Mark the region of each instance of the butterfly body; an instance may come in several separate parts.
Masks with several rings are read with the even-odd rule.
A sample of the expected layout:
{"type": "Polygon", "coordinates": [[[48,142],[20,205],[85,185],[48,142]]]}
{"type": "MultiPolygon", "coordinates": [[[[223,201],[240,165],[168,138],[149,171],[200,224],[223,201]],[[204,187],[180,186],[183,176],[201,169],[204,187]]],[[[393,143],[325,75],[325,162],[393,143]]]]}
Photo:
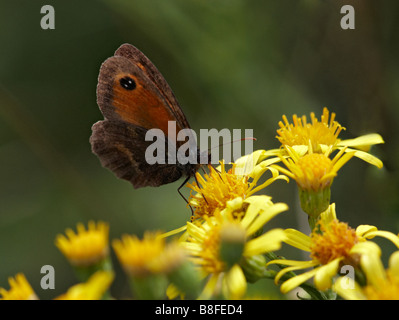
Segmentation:
{"type": "Polygon", "coordinates": [[[144,139],[149,129],[160,129],[164,134],[165,153],[175,152],[184,142],[168,137],[168,121],[175,121],[177,131],[190,128],[188,122],[167,82],[153,64],[140,50],[129,44],[124,44],[116,51],[114,56],[107,59],[101,66],[98,80],[97,93],[97,102],[105,119],[93,125],[90,140],[93,153],[98,156],[102,165],[114,172],[117,177],[130,181],[135,188],[150,186],[158,186],[176,181],[183,176],[189,177],[193,176],[200,166],[200,151],[196,150],[198,162],[194,163],[161,163],[149,164],[146,158],[146,150],[154,142],[144,139]]]}

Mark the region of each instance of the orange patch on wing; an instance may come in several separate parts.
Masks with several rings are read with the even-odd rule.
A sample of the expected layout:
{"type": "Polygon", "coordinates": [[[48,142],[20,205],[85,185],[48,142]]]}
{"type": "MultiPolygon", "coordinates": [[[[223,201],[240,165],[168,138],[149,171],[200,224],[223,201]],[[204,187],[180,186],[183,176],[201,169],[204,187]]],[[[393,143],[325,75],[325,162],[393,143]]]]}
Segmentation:
{"type": "MultiPolygon", "coordinates": [[[[130,74],[128,76],[132,78],[136,83],[136,88],[133,90],[126,90],[120,86],[119,81],[122,78],[127,75],[123,74],[116,78],[113,87],[113,99],[112,103],[121,119],[129,123],[143,127],[147,129],[158,128],[162,130],[167,136],[168,130],[168,121],[176,121],[176,119],[170,111],[166,101],[143,86],[141,84],[137,78],[130,74]]],[[[177,130],[183,129],[177,125],[177,130]]]]}

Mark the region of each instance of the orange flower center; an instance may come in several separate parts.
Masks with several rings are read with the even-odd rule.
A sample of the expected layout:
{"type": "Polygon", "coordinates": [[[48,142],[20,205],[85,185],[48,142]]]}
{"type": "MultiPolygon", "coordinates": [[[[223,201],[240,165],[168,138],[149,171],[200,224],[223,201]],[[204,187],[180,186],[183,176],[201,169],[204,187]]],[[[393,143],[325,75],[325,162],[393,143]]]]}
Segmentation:
{"type": "Polygon", "coordinates": [[[321,233],[318,231],[313,231],[311,238],[311,259],[317,259],[322,264],[324,265],[332,261],[337,258],[344,258],[349,257],[351,248],[358,242],[358,238],[354,229],[348,227],[347,223],[340,222],[337,220],[333,220],[326,226],[320,222],[319,223],[321,233]]]}
{"type": "Polygon", "coordinates": [[[249,185],[247,177],[244,177],[234,174],[231,169],[225,172],[224,165],[222,165],[221,172],[217,172],[213,167],[210,167],[210,174],[205,174],[203,178],[198,172],[196,175],[199,185],[196,182],[186,185],[197,193],[194,195],[190,195],[189,203],[194,210],[194,215],[192,220],[205,216],[212,216],[216,210],[223,210],[226,206],[227,202],[238,197],[246,198],[246,195],[249,189],[249,185]]]}

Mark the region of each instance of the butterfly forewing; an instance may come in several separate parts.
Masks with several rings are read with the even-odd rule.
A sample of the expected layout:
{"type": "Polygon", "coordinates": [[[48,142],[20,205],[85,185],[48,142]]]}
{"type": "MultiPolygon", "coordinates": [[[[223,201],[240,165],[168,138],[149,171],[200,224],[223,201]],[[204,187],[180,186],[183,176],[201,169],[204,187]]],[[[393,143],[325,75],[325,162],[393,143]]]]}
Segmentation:
{"type": "Polygon", "coordinates": [[[153,83],[158,89],[166,100],[167,102],[167,106],[173,114],[178,125],[181,129],[190,127],[188,122],[172,90],[162,75],[151,61],[137,48],[130,44],[123,44],[115,51],[115,56],[121,56],[126,58],[131,61],[134,65],[138,66],[142,71],[153,83]]]}

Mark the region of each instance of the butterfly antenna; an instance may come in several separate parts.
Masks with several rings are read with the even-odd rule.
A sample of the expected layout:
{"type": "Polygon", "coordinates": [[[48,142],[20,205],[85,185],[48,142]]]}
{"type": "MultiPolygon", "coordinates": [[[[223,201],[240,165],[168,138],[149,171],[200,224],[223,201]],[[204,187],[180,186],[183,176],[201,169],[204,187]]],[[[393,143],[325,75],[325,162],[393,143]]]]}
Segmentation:
{"type": "Polygon", "coordinates": [[[211,168],[218,174],[220,179],[224,182],[223,177],[222,179],[221,173],[214,165],[210,163],[211,168]]]}
{"type": "MultiPolygon", "coordinates": [[[[222,180],[222,178],[220,175],[220,173],[211,163],[207,164],[210,165],[219,175],[222,180]]],[[[202,169],[203,174],[206,174],[206,172],[204,168],[203,167],[202,165],[201,167],[201,171],[202,169]]],[[[200,184],[199,186],[197,181],[197,184],[201,189],[200,184]]]]}
{"type": "Polygon", "coordinates": [[[208,152],[213,149],[218,148],[218,147],[230,144],[234,144],[233,143],[247,140],[251,140],[256,141],[257,139],[253,137],[248,137],[239,139],[229,142],[223,143],[224,144],[219,144],[216,146],[209,148],[208,147],[208,152]]]}
{"type": "MultiPolygon", "coordinates": [[[[233,143],[242,141],[247,140],[251,140],[256,141],[256,138],[252,137],[247,137],[245,138],[239,139],[229,142],[217,145],[217,146],[212,147],[208,149],[208,152],[213,149],[221,146],[229,144],[233,144],[233,143]]],[[[221,175],[219,170],[211,163],[209,163],[213,169],[217,172],[221,180],[223,181],[223,179],[221,175]]]]}

